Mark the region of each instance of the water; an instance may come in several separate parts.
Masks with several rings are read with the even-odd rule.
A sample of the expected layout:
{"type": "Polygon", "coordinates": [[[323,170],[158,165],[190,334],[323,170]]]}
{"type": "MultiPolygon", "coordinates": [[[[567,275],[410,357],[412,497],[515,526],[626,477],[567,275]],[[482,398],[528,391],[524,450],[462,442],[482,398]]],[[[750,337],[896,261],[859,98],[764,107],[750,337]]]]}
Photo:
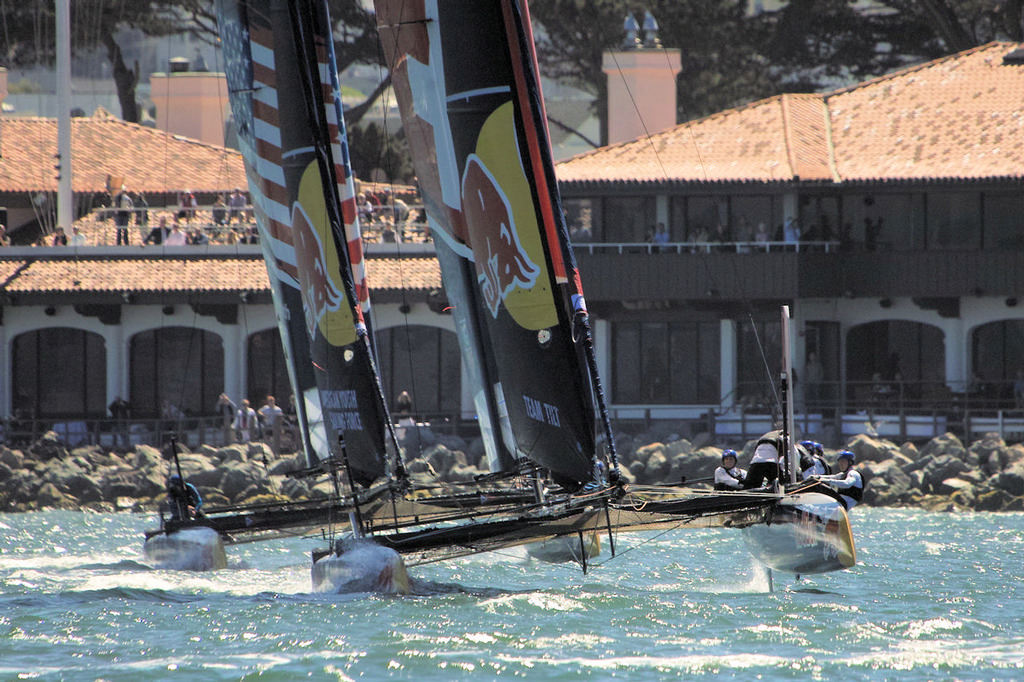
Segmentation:
{"type": "Polygon", "coordinates": [[[938,514],[907,510],[857,508],[853,515],[859,562],[853,570],[796,581],[776,574],[773,594],[762,569],[753,566],[736,531],[677,531],[617,537],[619,557],[609,561],[607,546],[588,576],[573,567],[528,563],[518,550],[411,568],[419,594],[409,597],[370,595],[321,596],[309,593],[308,540],[295,539],[229,548],[229,569],[201,574],[151,570],[141,559],[141,531],[153,522],[140,515],[55,512],[0,516],[0,680],[296,680],[580,680],[1024,680],[1024,514],[938,514]]]}

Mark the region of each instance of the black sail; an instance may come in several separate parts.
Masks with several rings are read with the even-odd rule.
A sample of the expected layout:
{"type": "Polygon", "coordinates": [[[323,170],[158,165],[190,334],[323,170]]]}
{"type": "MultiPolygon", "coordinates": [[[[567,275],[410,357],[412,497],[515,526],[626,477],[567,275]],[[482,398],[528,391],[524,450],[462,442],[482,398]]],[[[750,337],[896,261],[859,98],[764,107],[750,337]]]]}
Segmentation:
{"type": "Polygon", "coordinates": [[[577,269],[570,249],[554,175],[526,5],[512,0],[436,1],[375,0],[378,28],[424,199],[433,238],[485,435],[493,468],[510,469],[518,458],[526,458],[550,471],[562,483],[579,484],[593,479],[596,446],[594,380],[579,338],[585,335],[577,322],[586,315],[577,269]]]}
{"type": "Polygon", "coordinates": [[[350,471],[355,482],[366,485],[387,473],[386,439],[388,419],[373,358],[368,327],[369,308],[357,214],[328,17],[323,3],[274,0],[219,0],[217,6],[232,112],[245,162],[252,199],[303,430],[304,447],[311,463],[328,455],[340,435],[345,441],[350,471]]]}

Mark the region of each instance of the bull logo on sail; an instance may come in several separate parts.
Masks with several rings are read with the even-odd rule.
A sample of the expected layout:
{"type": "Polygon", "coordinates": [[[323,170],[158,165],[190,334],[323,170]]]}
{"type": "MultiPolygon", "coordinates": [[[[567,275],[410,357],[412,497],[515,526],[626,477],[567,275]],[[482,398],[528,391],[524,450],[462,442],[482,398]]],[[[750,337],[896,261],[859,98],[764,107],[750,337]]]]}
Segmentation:
{"type": "Polygon", "coordinates": [[[318,166],[313,162],[304,171],[299,187],[298,197],[292,208],[292,239],[295,252],[296,266],[307,329],[312,340],[318,327],[330,344],[338,346],[353,342],[357,338],[352,313],[347,304],[340,276],[338,255],[331,242],[325,249],[324,240],[332,241],[318,166]]]}
{"type": "Polygon", "coordinates": [[[514,108],[510,101],[498,107],[490,114],[478,133],[475,150],[467,156],[461,179],[462,210],[482,297],[495,318],[502,303],[515,322],[526,329],[543,329],[557,324],[557,313],[553,305],[542,237],[534,204],[532,189],[519,155],[514,122],[514,108]]]}
{"type": "Polygon", "coordinates": [[[515,287],[531,289],[541,270],[532,260],[520,243],[509,203],[496,183],[494,178],[477,155],[470,155],[463,178],[463,209],[467,223],[474,226],[473,248],[476,255],[476,268],[485,302],[492,315],[496,317],[499,305],[515,287]]]}

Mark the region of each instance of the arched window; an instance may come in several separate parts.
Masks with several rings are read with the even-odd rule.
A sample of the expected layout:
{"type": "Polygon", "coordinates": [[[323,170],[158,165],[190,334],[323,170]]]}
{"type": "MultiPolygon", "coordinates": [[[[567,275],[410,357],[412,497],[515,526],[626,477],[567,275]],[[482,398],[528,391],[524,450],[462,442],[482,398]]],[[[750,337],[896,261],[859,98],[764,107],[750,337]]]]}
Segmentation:
{"type": "Polygon", "coordinates": [[[216,401],[224,385],[224,353],[222,338],[214,333],[187,327],[166,327],[139,333],[132,338],[130,346],[130,370],[131,384],[130,399],[133,417],[160,417],[166,406],[171,406],[188,415],[214,415],[216,401]]]}
{"type": "Polygon", "coordinates": [[[106,354],[104,340],[99,334],[72,328],[45,328],[24,333],[14,339],[12,350],[12,372],[13,408],[27,417],[103,417],[106,412],[106,354]]]}
{"type": "Polygon", "coordinates": [[[883,387],[886,401],[891,402],[902,399],[906,404],[921,400],[926,404],[933,402],[933,398],[945,391],[945,350],[943,334],[939,328],[928,324],[899,320],[885,320],[856,326],[848,331],[846,355],[848,398],[860,403],[879,399],[877,395],[883,387]]]}
{"type": "Polygon", "coordinates": [[[277,327],[251,334],[248,339],[247,396],[254,407],[262,406],[267,395],[275,396],[277,404],[287,410],[291,409],[288,398],[292,391],[279,330],[277,327]]]}
{"type": "Polygon", "coordinates": [[[971,337],[971,367],[973,375],[987,387],[989,393],[988,397],[999,401],[1007,406],[1013,403],[1013,383],[1018,371],[1024,371],[1024,320],[1003,320],[982,325],[973,330],[971,337]]]}
{"type": "Polygon", "coordinates": [[[457,338],[453,332],[435,327],[420,325],[410,325],[379,330],[375,333],[384,393],[392,410],[397,396],[404,391],[408,391],[413,401],[413,411],[420,415],[428,416],[432,413],[458,413],[461,408],[461,359],[457,338]]]}

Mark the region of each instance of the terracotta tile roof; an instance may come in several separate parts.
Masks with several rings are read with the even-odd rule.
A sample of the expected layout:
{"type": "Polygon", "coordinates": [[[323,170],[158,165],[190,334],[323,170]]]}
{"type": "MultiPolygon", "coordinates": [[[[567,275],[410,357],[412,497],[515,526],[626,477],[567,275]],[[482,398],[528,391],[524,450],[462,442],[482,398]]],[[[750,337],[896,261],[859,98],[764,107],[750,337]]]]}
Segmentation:
{"type": "Polygon", "coordinates": [[[1014,43],[995,43],[909,69],[833,94],[828,99],[836,164],[845,180],[956,179],[1018,177],[1024,176],[1024,65],[1003,65],[1003,57],[1019,47],[1014,43]]]}
{"type": "Polygon", "coordinates": [[[1024,65],[1003,65],[1003,57],[1019,47],[1014,43],[992,43],[828,94],[781,95],[675,127],[651,137],[606,147],[567,160],[557,165],[558,181],[568,186],[727,182],[818,181],[884,181],[1024,177],[1024,65]]]}
{"type": "MultiPolygon", "coordinates": [[[[106,188],[107,176],[123,177],[130,190],[159,193],[191,189],[198,192],[224,191],[247,186],[243,161],[239,152],[121,120],[100,109],[92,117],[72,118],[73,192],[103,192],[106,188]]],[[[1,117],[0,122],[0,190],[14,192],[56,191],[57,119],[33,117],[1,117]]]]}
{"type": "MultiPolygon", "coordinates": [[[[53,252],[43,257],[5,257],[0,250],[0,293],[16,294],[114,293],[129,291],[140,293],[174,293],[251,291],[257,293],[269,293],[269,282],[263,259],[256,254],[247,257],[221,252],[202,257],[163,256],[161,247],[137,247],[119,247],[132,253],[125,256],[80,257],[57,255],[53,252]]],[[[381,258],[371,256],[366,259],[368,280],[371,285],[371,295],[415,291],[424,292],[441,287],[439,265],[435,257],[381,258]]],[[[42,252],[54,247],[37,247],[42,252]]]]}

